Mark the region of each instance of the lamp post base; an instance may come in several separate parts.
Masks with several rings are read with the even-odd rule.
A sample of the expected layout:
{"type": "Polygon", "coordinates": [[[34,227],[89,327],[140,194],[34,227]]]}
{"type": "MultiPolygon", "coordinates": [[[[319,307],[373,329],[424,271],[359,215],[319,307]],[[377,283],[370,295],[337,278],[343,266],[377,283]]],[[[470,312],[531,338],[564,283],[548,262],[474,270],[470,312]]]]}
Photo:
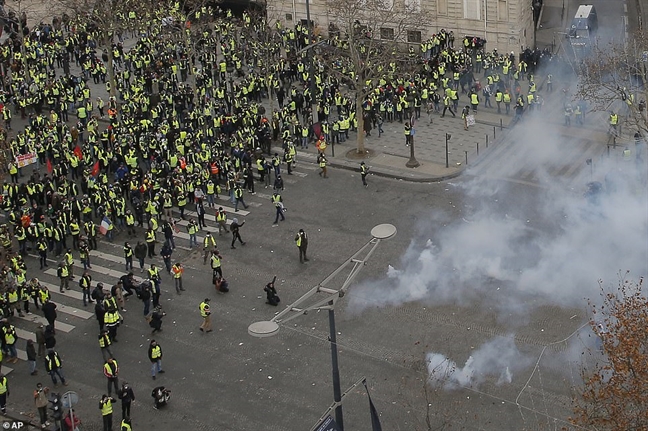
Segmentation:
{"type": "Polygon", "coordinates": [[[411,158],[410,158],[406,164],[406,167],[411,168],[415,168],[420,166],[420,163],[413,157],[411,158]]]}

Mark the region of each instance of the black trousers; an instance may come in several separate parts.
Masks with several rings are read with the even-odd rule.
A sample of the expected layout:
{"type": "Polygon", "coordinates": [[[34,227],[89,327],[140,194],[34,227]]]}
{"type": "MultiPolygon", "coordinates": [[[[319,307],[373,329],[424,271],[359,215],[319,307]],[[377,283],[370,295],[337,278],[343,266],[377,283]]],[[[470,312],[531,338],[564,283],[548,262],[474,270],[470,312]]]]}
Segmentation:
{"type": "Polygon", "coordinates": [[[131,407],[131,401],[125,402],[122,401],[122,419],[127,418],[125,417],[130,417],[131,407]]]}
{"type": "Polygon", "coordinates": [[[112,413],[105,415],[103,415],[103,431],[113,431],[112,428],[112,413]]]}

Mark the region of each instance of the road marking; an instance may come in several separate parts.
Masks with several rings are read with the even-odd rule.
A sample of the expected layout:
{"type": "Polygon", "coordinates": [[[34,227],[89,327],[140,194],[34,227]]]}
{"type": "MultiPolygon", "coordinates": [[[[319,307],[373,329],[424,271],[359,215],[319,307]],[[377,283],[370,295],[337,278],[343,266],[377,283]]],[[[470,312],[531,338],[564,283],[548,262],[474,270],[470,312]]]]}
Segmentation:
{"type": "MultiPolygon", "coordinates": [[[[48,325],[48,321],[43,317],[38,315],[33,314],[31,315],[26,315],[23,317],[18,316],[18,319],[28,321],[39,324],[48,325]]],[[[56,320],[56,329],[61,331],[67,333],[71,332],[75,327],[75,326],[56,320]]]]}
{"type": "MultiPolygon", "coordinates": [[[[302,178],[307,176],[309,174],[305,173],[296,171],[292,171],[293,175],[297,176],[302,178]]],[[[287,181],[287,178],[286,180],[283,181],[287,181]]]]}
{"type": "Polygon", "coordinates": [[[63,292],[60,292],[60,287],[61,286],[46,282],[44,282],[41,279],[40,284],[48,288],[51,294],[65,296],[69,298],[77,300],[82,301],[83,297],[83,293],[78,291],[72,290],[67,290],[63,292]]]}
{"type": "Polygon", "coordinates": [[[21,329],[22,328],[15,328],[16,330],[16,335],[20,338],[26,340],[32,340],[32,341],[36,342],[36,337],[35,333],[21,329]]]}

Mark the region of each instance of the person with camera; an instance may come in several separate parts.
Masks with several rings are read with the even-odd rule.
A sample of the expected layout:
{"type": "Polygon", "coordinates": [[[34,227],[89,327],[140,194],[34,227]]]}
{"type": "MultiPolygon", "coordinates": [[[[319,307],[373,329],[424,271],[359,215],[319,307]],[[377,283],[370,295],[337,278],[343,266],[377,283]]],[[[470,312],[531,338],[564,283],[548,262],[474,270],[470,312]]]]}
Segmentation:
{"type": "Polygon", "coordinates": [[[103,424],[103,431],[113,431],[112,426],[113,404],[117,401],[109,395],[103,394],[99,404],[100,409],[102,414],[103,424]]]}

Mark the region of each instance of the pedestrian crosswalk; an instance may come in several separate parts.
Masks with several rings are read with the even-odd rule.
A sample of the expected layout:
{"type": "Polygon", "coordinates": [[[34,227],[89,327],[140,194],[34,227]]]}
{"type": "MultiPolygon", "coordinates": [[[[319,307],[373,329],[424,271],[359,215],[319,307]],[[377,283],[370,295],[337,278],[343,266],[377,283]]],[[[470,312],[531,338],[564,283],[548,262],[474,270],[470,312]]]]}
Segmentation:
{"type": "MultiPolygon", "coordinates": [[[[34,269],[38,267],[38,255],[33,251],[25,258],[28,266],[27,279],[37,277],[41,285],[49,289],[52,301],[56,304],[57,318],[54,325],[58,334],[68,334],[72,336],[81,331],[77,328],[85,322],[95,318],[93,305],[83,306],[83,293],[77,283],[84,271],[84,267],[79,258],[78,252],[74,251],[74,259],[73,270],[75,278],[68,282],[69,290],[60,291],[60,280],[57,273],[57,266],[62,257],[54,257],[52,253],[47,260],[48,266],[39,272],[34,269]]],[[[101,281],[106,289],[110,289],[127,272],[123,252],[123,241],[134,241],[122,231],[112,243],[99,239],[99,250],[90,250],[90,266],[87,270],[92,277],[92,287],[101,281]]],[[[244,198],[249,209],[241,208],[236,211],[227,194],[221,195],[215,202],[215,208],[206,208],[205,220],[207,227],[200,229],[196,236],[198,245],[196,249],[202,251],[202,244],[207,231],[211,232],[217,242],[218,225],[215,213],[220,206],[228,214],[227,225],[230,226],[233,218],[243,219],[247,217],[253,217],[259,208],[270,205],[272,187],[265,188],[256,184],[258,192],[254,194],[246,193],[244,198]]],[[[27,361],[25,347],[26,340],[36,341],[36,332],[40,325],[47,326],[49,322],[30,300],[30,314],[12,316],[11,321],[15,327],[19,339],[16,343],[18,360],[27,361]]],[[[198,214],[194,211],[184,211],[185,219],[181,219],[178,208],[173,208],[173,216],[178,230],[174,235],[177,249],[188,251],[189,235],[187,229],[190,219],[198,220],[198,214]]],[[[308,176],[308,172],[318,168],[307,163],[299,163],[300,170],[293,170],[293,175],[289,178],[283,174],[284,183],[290,185],[308,176]]],[[[164,268],[158,249],[158,256],[152,260],[146,258],[146,268],[152,261],[164,268]]],[[[3,364],[2,371],[5,375],[15,371],[19,363],[10,367],[3,364]]],[[[164,235],[159,229],[157,236],[159,243],[164,243],[164,235]]],[[[140,283],[143,279],[135,275],[135,282],[140,283]]],[[[139,231],[141,242],[145,236],[139,231]]],[[[134,267],[138,267],[137,259],[134,259],[134,267]]],[[[0,213],[0,217],[6,217],[5,213],[0,213]]]]}

